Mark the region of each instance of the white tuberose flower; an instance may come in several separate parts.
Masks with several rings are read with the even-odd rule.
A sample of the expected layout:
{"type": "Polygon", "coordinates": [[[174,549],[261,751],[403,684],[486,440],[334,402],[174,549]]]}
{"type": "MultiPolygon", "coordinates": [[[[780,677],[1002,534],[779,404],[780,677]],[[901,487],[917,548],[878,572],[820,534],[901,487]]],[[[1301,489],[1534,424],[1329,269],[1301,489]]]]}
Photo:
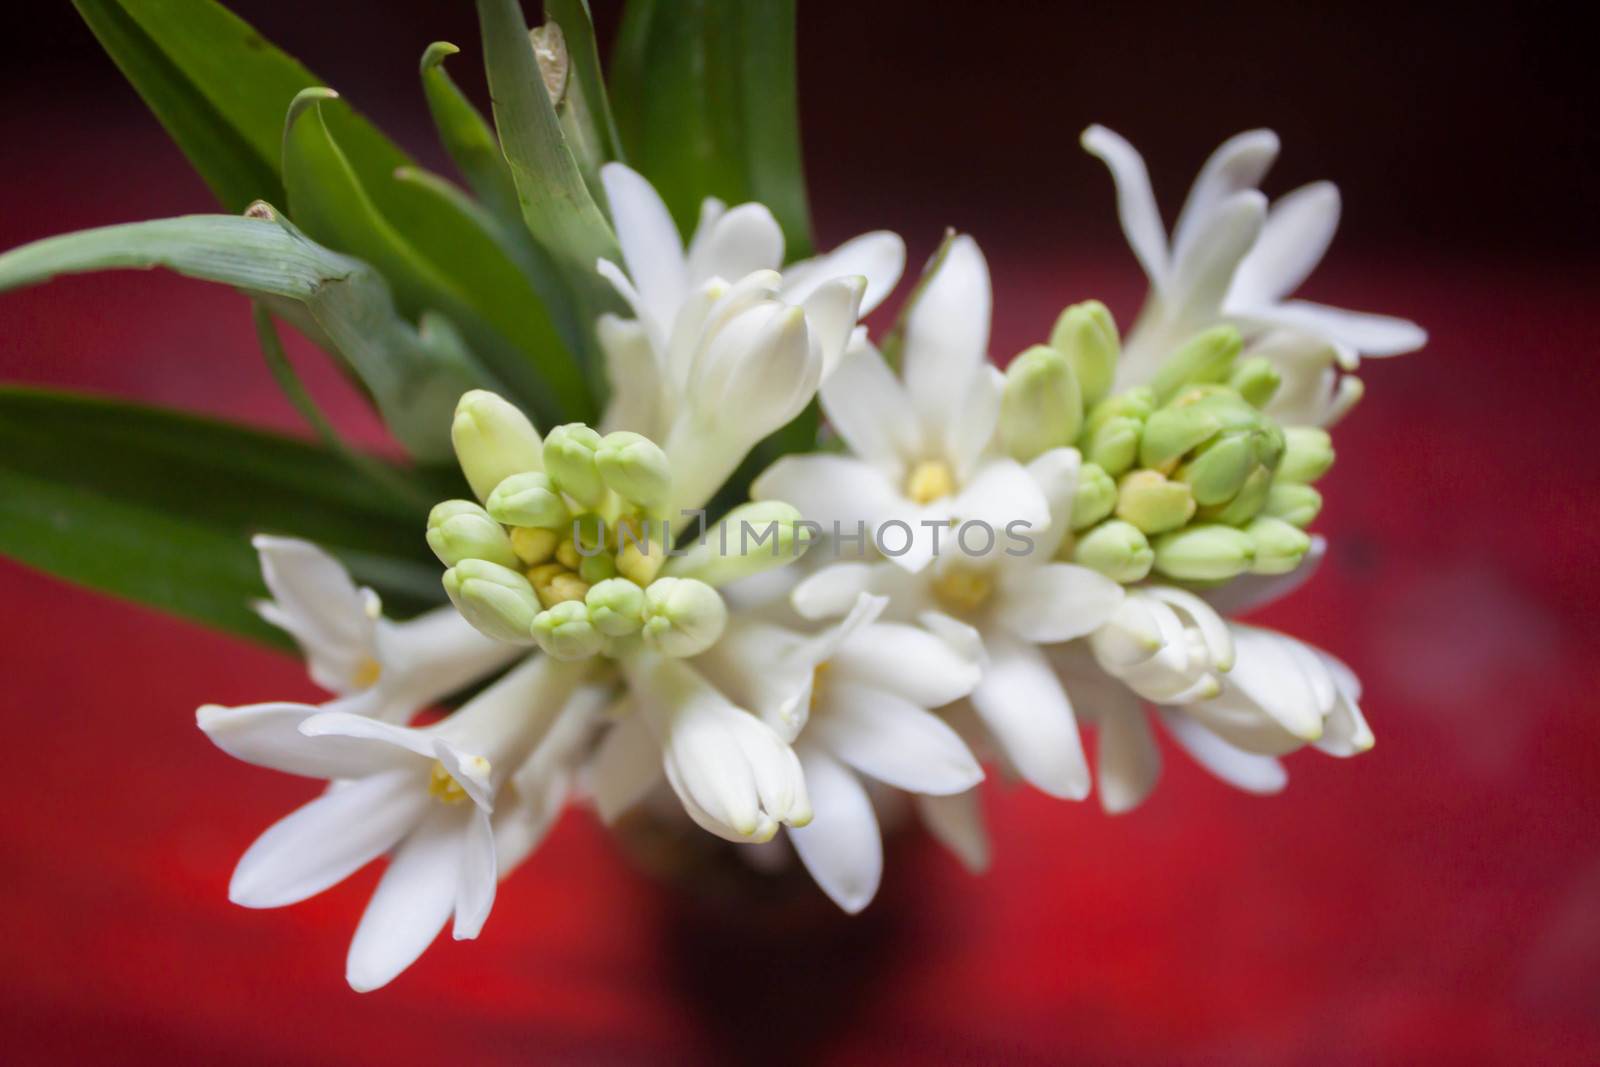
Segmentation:
{"type": "MultiPolygon", "coordinates": [[[[441,723],[423,728],[400,727],[345,712],[287,703],[228,708],[205,706],[196,713],[199,726],[218,747],[241,760],[288,773],[331,780],[333,788],[270,827],[243,855],[234,873],[228,894],[236,904],[262,908],[290,905],[323,891],[387,852],[391,860],[358,926],[346,964],[350,986],[364,992],[385,985],[419,957],[453,913],[456,939],[476,938],[493,906],[497,876],[496,837],[506,824],[494,807],[508,775],[533,749],[565,703],[579,677],[578,670],[545,657],[530,658],[441,723]]],[[[512,851],[527,854],[520,842],[512,842],[512,851]]]]}
{"type": "Polygon", "coordinates": [[[1050,520],[1039,489],[1016,460],[990,454],[1000,408],[1002,376],[987,360],[991,302],[988,268],[975,242],[965,235],[954,238],[906,319],[902,377],[896,377],[877,350],[858,332],[838,368],[824,383],[819,397],[827,419],[854,455],[809,454],[784,456],[755,481],[751,494],[758,499],[783,499],[830,533],[834,524],[851,536],[863,525],[900,566],[915,571],[925,567],[936,553],[936,527],[948,526],[951,520],[983,522],[996,532],[1017,521],[1037,530],[1050,520]]]}
{"type": "Polygon", "coordinates": [[[261,535],[253,539],[272,600],[255,605],[261,616],[293,637],[305,657],[313,681],[340,696],[324,708],[364,715],[392,723],[406,723],[419,711],[510,662],[520,650],[485,637],[468,625],[453,607],[440,608],[398,624],[382,617],[378,596],[369,589],[356,587],[343,565],[319,547],[303,540],[261,535]]]}
{"type": "Polygon", "coordinates": [[[1352,370],[1360,355],[1389,356],[1411,351],[1424,345],[1427,335],[1413,323],[1393,317],[1345,310],[1289,298],[1322,259],[1337,227],[1341,204],[1336,186],[1318,181],[1289,193],[1270,205],[1256,188],[1275,159],[1280,142],[1270,130],[1249,131],[1233,137],[1216,150],[1196,178],[1173,231],[1170,246],[1143,159],[1126,140],[1102,126],[1090,126],[1082,136],[1083,147],[1106,163],[1115,181],[1122,229],[1151,283],[1147,303],[1125,344],[1118,372],[1119,388],[1147,382],[1160,361],[1190,336],[1218,322],[1230,322],[1263,345],[1250,351],[1274,359],[1286,381],[1269,413],[1287,423],[1330,424],[1359,397],[1359,385],[1336,383],[1335,363],[1352,370]]]}

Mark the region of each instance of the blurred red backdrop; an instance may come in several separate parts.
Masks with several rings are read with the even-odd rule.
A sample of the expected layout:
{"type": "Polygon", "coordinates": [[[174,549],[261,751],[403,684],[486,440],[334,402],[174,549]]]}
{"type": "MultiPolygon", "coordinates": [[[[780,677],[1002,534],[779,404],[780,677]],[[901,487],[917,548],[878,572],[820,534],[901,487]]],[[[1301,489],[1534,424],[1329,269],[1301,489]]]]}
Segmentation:
{"type": "MultiPolygon", "coordinates": [[[[196,704],[315,696],[295,661],[0,563],[0,649],[12,775],[0,831],[0,1045],[6,1062],[787,1062],[1596,1062],[1600,1054],[1600,738],[1593,412],[1600,409],[1592,225],[1574,213],[1593,134],[1577,112],[1575,44],[1536,9],[1456,11],[1446,25],[1400,10],[1280,11],[1261,5],[1078,11],[810,3],[801,11],[808,159],[824,246],[874,224],[900,228],[920,258],[946,222],[975,232],[996,275],[999,360],[1041,336],[1063,303],[1099,295],[1127,322],[1143,284],[1116,235],[1109,179],[1073,146],[1083,124],[1105,120],[1145,147],[1169,211],[1210,146],[1235,129],[1270,123],[1286,135],[1277,193],[1315,176],[1342,183],[1351,229],[1306,291],[1314,299],[1410,316],[1433,332],[1427,351],[1364,368],[1369,397],[1342,427],[1321,528],[1333,550],[1317,580],[1264,619],[1339,653],[1362,675],[1378,748],[1352,762],[1297,755],[1283,796],[1250,799],[1208,779],[1174,750],[1153,800],[1121,819],[998,784],[985,787],[996,861],[980,880],[918,841],[897,842],[880,899],[853,921],[821,907],[771,918],[717,914],[638,875],[585,813],[570,813],[534,860],[512,877],[480,942],[440,944],[388,990],[360,997],[343,985],[343,953],[374,872],[285,912],[249,912],[226,903],[226,878],[243,847],[313,787],[228,761],[192,727],[196,704]]],[[[243,298],[163,274],[81,277],[0,298],[0,378],[86,389],[303,432],[256,355],[243,298]]],[[[211,208],[206,191],[65,10],[34,15],[36,48],[7,71],[1,247],[84,226],[211,208]]],[[[425,160],[438,160],[412,79],[421,48],[436,36],[474,43],[469,8],[240,3],[240,11],[373,113],[425,160]],[[358,29],[378,42],[345,55],[358,29]]],[[[292,353],[332,408],[374,445],[382,432],[310,347],[292,353]]]]}

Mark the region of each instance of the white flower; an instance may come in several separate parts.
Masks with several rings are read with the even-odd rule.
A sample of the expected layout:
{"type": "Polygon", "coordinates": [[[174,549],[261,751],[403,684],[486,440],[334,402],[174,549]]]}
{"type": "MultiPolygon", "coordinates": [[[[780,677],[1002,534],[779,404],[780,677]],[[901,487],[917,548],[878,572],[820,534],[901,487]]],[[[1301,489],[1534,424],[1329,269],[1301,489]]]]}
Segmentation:
{"type": "Polygon", "coordinates": [[[706,199],[698,228],[686,251],[663,201],[645,179],[622,164],[611,163],[602,169],[626,271],[604,260],[598,268],[635,311],[633,320],[604,315],[597,326],[614,393],[604,426],[628,429],[662,441],[676,468],[690,477],[675,493],[676,506],[694,508],[710,496],[754,444],[799,414],[838,359],[856,322],[893,290],[903,268],[904,247],[897,235],[879,231],[856,238],[830,253],[782,270],[784,237],[768,209],[752,202],[728,210],[719,200],[706,199]]]}
{"type": "Polygon", "coordinates": [[[1147,381],[1160,361],[1190,336],[1221,321],[1236,324],[1253,344],[1248,353],[1272,357],[1286,381],[1269,413],[1287,424],[1330,424],[1359,397],[1359,385],[1339,382],[1335,365],[1353,370],[1360,355],[1385,356],[1409,352],[1424,345],[1427,335],[1413,323],[1393,317],[1344,310],[1289,297],[1323,258],[1337,226],[1341,203],[1335,185],[1318,181],[1285,195],[1271,205],[1256,188],[1278,154],[1278,139],[1269,129],[1246,132],[1228,140],[1208,160],[1192,186],[1169,242],[1142,158],[1128,142],[1103,126],[1090,126],[1082,136],[1083,147],[1106,163],[1115,181],[1122,229],[1151,283],[1147,303],[1125,344],[1118,372],[1119,388],[1147,381]]]}
{"type": "Polygon", "coordinates": [[[889,597],[892,618],[916,621],[981,660],[981,678],[968,699],[1002,753],[1023,778],[1050,795],[1080,800],[1089,794],[1090,780],[1071,704],[1041,647],[1088,635],[1110,619],[1123,599],[1122,587],[1093,570],[1055,560],[1068,524],[1079,455],[1073,449],[1054,449],[1031,461],[1025,473],[1046,499],[1050,520],[1032,535],[1031,548],[1014,555],[999,549],[985,556],[949,556],[915,574],[889,563],[839,563],[822,569],[796,586],[793,607],[808,619],[845,614],[863,592],[889,597]]]}
{"type": "Polygon", "coordinates": [[[951,521],[984,523],[997,532],[1016,522],[1035,530],[1048,523],[1048,510],[1040,491],[1017,461],[990,453],[1000,409],[1002,374],[987,361],[991,300],[988,268],[974,240],[965,235],[954,238],[905,319],[902,377],[896,377],[877,350],[858,332],[839,366],[823,384],[819,399],[831,425],[853,454],[785,455],[755,481],[752,496],[787,501],[830,534],[836,524],[847,537],[862,529],[902,567],[919,571],[936,555],[936,537],[951,521]]]}
{"type": "Polygon", "coordinates": [[[815,880],[842,909],[853,914],[866,906],[876,893],[882,874],[882,847],[877,817],[861,776],[909,793],[939,796],[969,793],[984,776],[977,760],[954,730],[931,711],[968,695],[979,680],[979,662],[972,648],[959,648],[919,626],[879,620],[888,600],[863,593],[844,620],[816,634],[752,616],[739,615],[722,640],[695,663],[723,691],[756,713],[795,747],[815,813],[810,825],[789,828],[788,837],[815,880]]]}
{"type": "Polygon", "coordinates": [[[241,858],[230,883],[230,900],[247,907],[277,907],[300,902],[332,886],[386,853],[390,862],[358,926],[347,960],[347,981],[360,992],[386,985],[420,955],[453,914],[456,939],[476,938],[493,906],[496,879],[527,852],[528,833],[517,818],[495,809],[508,776],[533,750],[562,709],[580,676],[577,669],[539,656],[526,661],[439,724],[423,728],[401,727],[346,712],[285,703],[229,708],[206,706],[197,711],[198,724],[218,747],[241,760],[288,773],[330,780],[332,788],[266,830],[241,858]],[[497,865],[498,838],[509,833],[506,866],[497,865]]]}
{"type": "Polygon", "coordinates": [[[325,709],[355,713],[395,723],[406,723],[419,711],[509,663],[520,650],[480,635],[452,608],[438,608],[408,622],[395,623],[383,617],[377,594],[355,585],[342,565],[319,547],[301,540],[261,535],[252,539],[261,559],[263,577],[273,599],[255,605],[261,616],[293,637],[305,656],[312,681],[338,695],[325,709]]]}

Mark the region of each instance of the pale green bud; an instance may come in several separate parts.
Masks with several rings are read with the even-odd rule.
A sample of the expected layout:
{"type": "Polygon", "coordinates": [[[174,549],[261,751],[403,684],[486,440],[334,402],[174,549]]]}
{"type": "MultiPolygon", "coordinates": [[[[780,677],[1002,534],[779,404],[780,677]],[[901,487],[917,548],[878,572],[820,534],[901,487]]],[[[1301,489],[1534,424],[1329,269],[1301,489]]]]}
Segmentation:
{"type": "Polygon", "coordinates": [[[1309,486],[1290,483],[1274,483],[1269,490],[1262,512],[1265,516],[1273,517],[1303,528],[1309,526],[1320,511],[1323,503],[1321,493],[1309,486]]]}
{"type": "Polygon", "coordinates": [[[1183,527],[1194,514],[1196,505],[1189,487],[1181,482],[1170,481],[1158,471],[1144,469],[1129,473],[1119,482],[1116,515],[1148,534],[1162,533],[1183,527]]]}
{"type": "Polygon", "coordinates": [[[480,500],[485,500],[500,482],[514,474],[541,468],[541,443],[539,435],[527,417],[514,405],[489,390],[472,390],[463,395],[457,405],[451,429],[452,440],[457,458],[465,477],[480,500]]]}
{"type": "Polygon", "coordinates": [[[1089,433],[1085,441],[1083,451],[1084,458],[1100,467],[1113,476],[1121,474],[1131,468],[1136,460],[1139,448],[1141,424],[1138,420],[1127,416],[1113,416],[1103,422],[1089,433]]]}
{"type": "Polygon", "coordinates": [[[589,618],[597,630],[609,636],[623,636],[637,632],[644,622],[645,591],[627,578],[612,578],[593,584],[585,599],[589,618]]]}
{"type": "Polygon", "coordinates": [[[1120,350],[1120,343],[1114,320],[1104,305],[1097,301],[1088,301],[1067,308],[1060,315],[1050,336],[1049,345],[1065,356],[1079,384],[1083,405],[1089,406],[1103,399],[1110,391],[1120,350]]]}
{"type": "Polygon", "coordinates": [[[530,626],[542,607],[529,581],[518,571],[480,559],[466,559],[444,572],[443,583],[447,594],[462,616],[479,631],[494,639],[511,643],[526,644],[531,642],[530,626]]]}
{"type": "Polygon", "coordinates": [[[1288,573],[1296,568],[1310,548],[1310,538],[1304,531],[1282,520],[1269,517],[1256,517],[1244,530],[1254,540],[1255,556],[1250,569],[1253,574],[1276,575],[1288,573]]]}
{"type": "Polygon", "coordinates": [[[603,553],[593,556],[581,557],[578,566],[578,573],[583,580],[591,585],[617,576],[617,566],[613,556],[603,553]]]}
{"type": "Polygon", "coordinates": [[[1216,581],[1231,578],[1246,571],[1254,559],[1254,541],[1247,533],[1231,526],[1201,523],[1154,539],[1154,570],[1173,579],[1196,581],[1216,581]]]}
{"type": "Polygon", "coordinates": [[[570,600],[558,603],[536,616],[530,627],[532,635],[542,650],[556,659],[568,661],[585,659],[597,654],[604,647],[605,637],[592,623],[584,601],[570,600]]]}
{"type": "Polygon", "coordinates": [[[1172,463],[1216,434],[1222,428],[1222,420],[1213,412],[1201,404],[1181,407],[1168,407],[1154,412],[1145,422],[1141,439],[1139,461],[1143,467],[1163,468],[1172,463]]]}
{"type": "Polygon", "coordinates": [[[1253,469],[1257,466],[1257,451],[1251,434],[1232,433],[1215,440],[1189,462],[1179,469],[1176,476],[1191,486],[1195,500],[1202,505],[1219,505],[1233,498],[1240,490],[1253,469]]]}
{"type": "Polygon", "coordinates": [[[581,423],[571,423],[554,428],[545,439],[543,454],[544,468],[559,489],[587,507],[597,507],[605,497],[606,486],[596,466],[596,453],[602,442],[601,436],[592,428],[581,423]]]}
{"type": "Polygon", "coordinates": [[[647,647],[663,655],[674,657],[692,657],[711,647],[722,634],[727,618],[727,608],[720,595],[709,585],[696,579],[663,577],[658,579],[645,589],[644,621],[641,633],[647,647]]]}
{"type": "Polygon", "coordinates": [[[1128,522],[1113,519],[1100,524],[1079,537],[1073,549],[1073,558],[1075,562],[1093,569],[1117,582],[1126,584],[1140,581],[1148,575],[1154,560],[1154,554],[1144,533],[1128,522]]]}
{"type": "Polygon", "coordinates": [[[1279,478],[1285,482],[1308,484],[1315,481],[1327,472],[1334,462],[1334,452],[1329,434],[1322,429],[1310,427],[1290,427],[1284,431],[1285,446],[1283,457],[1277,472],[1279,478]]]}
{"type": "Polygon", "coordinates": [[[1088,410],[1085,421],[1085,432],[1091,432],[1115,417],[1127,417],[1141,423],[1156,411],[1157,405],[1154,392],[1147,386],[1137,386],[1101,400],[1088,410]]]}
{"type": "Polygon", "coordinates": [[[1275,395],[1282,382],[1281,374],[1267,357],[1258,356],[1240,361],[1229,380],[1229,385],[1254,407],[1263,408],[1275,395]]]}
{"type": "Polygon", "coordinates": [[[1117,498],[1117,488],[1114,480],[1104,469],[1093,463],[1084,463],[1079,470],[1072,508],[1071,526],[1076,531],[1093,525],[1110,514],[1115,506],[1117,498]]]}
{"type": "Polygon", "coordinates": [[[498,521],[510,526],[543,528],[557,531],[570,520],[570,513],[565,501],[549,476],[541,472],[526,472],[506,478],[491,492],[487,501],[488,513],[498,521]]]}
{"type": "Polygon", "coordinates": [[[656,511],[666,506],[671,491],[671,471],[665,452],[654,442],[640,434],[619,430],[605,436],[595,454],[595,464],[604,483],[625,500],[649,511],[656,511]]]}
{"type": "Polygon", "coordinates": [[[999,428],[1002,447],[1015,459],[1026,462],[1051,449],[1069,446],[1076,440],[1083,421],[1083,403],[1077,378],[1066,357],[1051,346],[1035,345],[1017,356],[1006,369],[999,428]]]}
{"type": "Polygon", "coordinates": [[[1273,481],[1272,470],[1257,464],[1252,469],[1232,499],[1221,505],[1200,509],[1204,518],[1237,526],[1245,524],[1261,510],[1265,503],[1273,481]]]}
{"type": "Polygon", "coordinates": [[[683,555],[669,560],[663,572],[671,577],[696,579],[714,588],[793,562],[807,550],[814,532],[810,526],[802,525],[800,512],[791,505],[776,499],[744,504],[732,510],[683,555]]]}
{"type": "Polygon", "coordinates": [[[1184,386],[1199,383],[1222,383],[1228,380],[1233,370],[1233,365],[1243,346],[1242,336],[1234,326],[1220,325],[1201,332],[1190,339],[1164,361],[1153,377],[1151,384],[1157,398],[1163,402],[1175,396],[1184,386]]]}
{"type": "Polygon", "coordinates": [[[508,567],[516,567],[519,561],[506,531],[478,503],[462,500],[450,500],[438,504],[430,511],[426,536],[427,543],[441,562],[450,567],[466,559],[482,559],[508,567]]]}

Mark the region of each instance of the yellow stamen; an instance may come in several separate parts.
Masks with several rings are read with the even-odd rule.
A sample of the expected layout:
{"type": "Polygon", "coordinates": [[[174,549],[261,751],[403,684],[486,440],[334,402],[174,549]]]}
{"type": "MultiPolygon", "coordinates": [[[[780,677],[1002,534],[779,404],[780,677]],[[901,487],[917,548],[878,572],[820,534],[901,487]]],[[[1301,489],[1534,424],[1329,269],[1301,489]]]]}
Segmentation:
{"type": "Polygon", "coordinates": [[[955,480],[948,464],[939,460],[925,460],[918,463],[912,470],[906,482],[906,495],[918,504],[926,504],[947,496],[956,490],[955,480]]]}
{"type": "Polygon", "coordinates": [[[362,689],[370,688],[380,680],[382,672],[381,664],[371,657],[367,657],[356,668],[353,678],[356,687],[362,689]]]}
{"type": "Polygon", "coordinates": [[[435,761],[431,770],[428,785],[429,795],[448,805],[457,805],[468,799],[468,795],[461,785],[449,773],[441,762],[435,761]]]}
{"type": "Polygon", "coordinates": [[[809,701],[810,708],[814,711],[819,701],[820,691],[824,676],[831,666],[831,661],[824,661],[817,664],[814,669],[809,701]]]}
{"type": "Polygon", "coordinates": [[[967,568],[953,567],[933,579],[931,586],[934,597],[945,608],[956,614],[968,614],[977,610],[986,602],[993,590],[993,578],[985,571],[967,568]]]}

